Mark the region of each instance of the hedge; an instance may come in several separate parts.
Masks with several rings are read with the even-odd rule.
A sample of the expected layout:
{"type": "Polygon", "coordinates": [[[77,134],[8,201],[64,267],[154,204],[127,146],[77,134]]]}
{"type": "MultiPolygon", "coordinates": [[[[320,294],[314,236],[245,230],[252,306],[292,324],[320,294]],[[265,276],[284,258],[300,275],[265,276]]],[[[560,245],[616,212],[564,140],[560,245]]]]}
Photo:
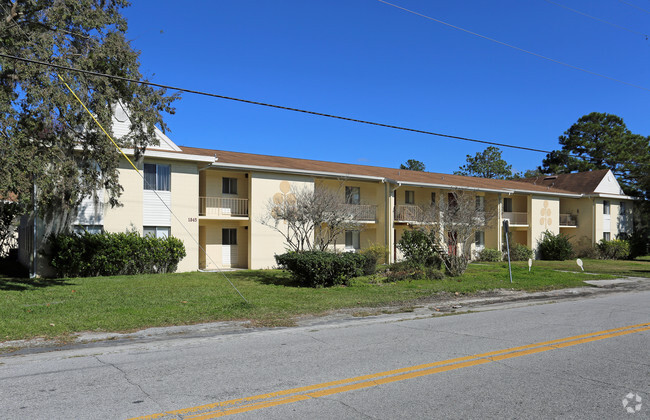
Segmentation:
{"type": "Polygon", "coordinates": [[[85,277],[175,272],[179,261],[186,256],[185,248],[181,240],[171,236],[163,239],[150,236],[141,237],[137,232],[119,233],[107,233],[93,234],[86,232],[81,234],[71,233],[64,233],[48,237],[45,254],[58,277],[85,277]]]}
{"type": "Polygon", "coordinates": [[[301,252],[290,252],[274,256],[280,268],[288,270],[296,282],[303,286],[316,287],[324,287],[347,284],[350,279],[366,274],[371,274],[375,271],[376,259],[370,256],[356,253],[344,253],[340,254],[322,251],[305,251],[301,252]]]}

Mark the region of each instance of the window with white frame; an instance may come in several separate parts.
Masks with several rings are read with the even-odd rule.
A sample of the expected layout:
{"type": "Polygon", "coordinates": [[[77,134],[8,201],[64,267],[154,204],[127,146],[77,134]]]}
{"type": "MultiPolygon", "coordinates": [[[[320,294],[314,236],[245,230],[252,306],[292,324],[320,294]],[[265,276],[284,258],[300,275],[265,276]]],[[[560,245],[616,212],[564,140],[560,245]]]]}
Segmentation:
{"type": "Polygon", "coordinates": [[[360,231],[355,230],[345,231],[345,248],[349,250],[353,250],[352,249],[356,250],[360,249],[360,231]]]}
{"type": "Polygon", "coordinates": [[[475,234],[475,244],[476,248],[483,248],[485,245],[485,232],[483,231],[476,231],[475,234]]]}
{"type": "Polygon", "coordinates": [[[611,233],[609,232],[603,232],[603,240],[608,241],[609,241],[611,237],[611,233]]]}
{"type": "Polygon", "coordinates": [[[360,187],[347,187],[346,185],[345,190],[345,199],[347,204],[360,204],[360,187]]]}
{"type": "Polygon", "coordinates": [[[237,229],[235,228],[226,228],[222,229],[222,245],[237,245],[237,229]]]}
{"type": "Polygon", "coordinates": [[[91,234],[99,234],[103,232],[103,225],[74,225],[73,228],[75,233],[80,234],[88,233],[91,234]]]}
{"type": "Polygon", "coordinates": [[[603,214],[606,215],[610,215],[610,203],[608,200],[604,200],[603,203],[603,214]]]}
{"type": "Polygon", "coordinates": [[[160,238],[162,239],[166,238],[170,236],[170,227],[160,226],[143,226],[143,236],[152,236],[156,238],[160,238]]]}
{"type": "Polygon", "coordinates": [[[222,193],[225,194],[233,194],[233,195],[237,194],[237,178],[232,178],[224,177],[222,181],[222,193]]]}
{"type": "Polygon", "coordinates": [[[624,216],[626,212],[625,202],[621,201],[619,204],[619,214],[622,216],[624,216]]]}
{"type": "Polygon", "coordinates": [[[483,196],[476,196],[476,210],[480,211],[484,211],[485,209],[485,197],[483,196]]]}
{"type": "Polygon", "coordinates": [[[410,190],[406,190],[405,193],[405,204],[407,204],[411,205],[415,204],[415,195],[414,191],[410,190]]]}
{"type": "Polygon", "coordinates": [[[170,191],[170,165],[144,163],[144,189],[147,190],[170,191]]]}

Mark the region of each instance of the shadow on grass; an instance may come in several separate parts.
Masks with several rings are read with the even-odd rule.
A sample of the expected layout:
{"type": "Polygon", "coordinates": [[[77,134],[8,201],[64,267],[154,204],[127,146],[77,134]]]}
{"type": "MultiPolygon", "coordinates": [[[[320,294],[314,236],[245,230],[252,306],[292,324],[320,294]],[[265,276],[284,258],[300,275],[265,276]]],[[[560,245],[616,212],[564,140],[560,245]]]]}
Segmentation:
{"type": "Polygon", "coordinates": [[[291,277],[289,273],[277,270],[270,271],[262,270],[257,270],[246,273],[246,278],[261,284],[270,285],[282,286],[289,287],[305,287],[291,277]]]}
{"type": "Polygon", "coordinates": [[[40,288],[65,285],[70,284],[63,279],[35,278],[30,280],[28,270],[21,266],[18,262],[8,259],[0,259],[0,290],[13,291],[31,290],[40,288]]]}

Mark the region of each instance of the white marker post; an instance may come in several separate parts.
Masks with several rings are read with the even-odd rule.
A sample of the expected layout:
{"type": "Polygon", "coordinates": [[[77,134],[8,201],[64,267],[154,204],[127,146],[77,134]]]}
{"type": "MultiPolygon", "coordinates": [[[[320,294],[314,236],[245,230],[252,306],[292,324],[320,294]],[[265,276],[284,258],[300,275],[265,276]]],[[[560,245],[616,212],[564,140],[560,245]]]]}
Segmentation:
{"type": "Polygon", "coordinates": [[[579,257],[576,261],[577,265],[581,268],[582,271],[584,271],[583,264],[583,262],[579,257]]]}
{"type": "Polygon", "coordinates": [[[533,262],[531,258],[528,259],[528,263],[529,273],[530,273],[532,265],[532,261],[533,262]]]}
{"type": "Polygon", "coordinates": [[[510,282],[512,283],[511,261],[510,259],[509,238],[508,240],[509,227],[509,223],[508,219],[504,219],[503,221],[503,225],[505,233],[507,250],[508,262],[509,270],[510,282]]]}

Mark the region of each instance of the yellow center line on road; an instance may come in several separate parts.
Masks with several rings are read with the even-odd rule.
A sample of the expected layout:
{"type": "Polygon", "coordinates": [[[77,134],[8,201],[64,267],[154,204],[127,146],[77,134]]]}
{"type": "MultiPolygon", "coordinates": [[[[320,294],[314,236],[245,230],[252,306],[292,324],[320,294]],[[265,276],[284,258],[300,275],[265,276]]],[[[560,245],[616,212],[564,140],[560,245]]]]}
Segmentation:
{"type": "Polygon", "coordinates": [[[489,363],[496,361],[554,350],[604,339],[650,330],[650,323],[645,323],[536,343],[468,356],[365,375],[269,393],[219,402],[183,409],[154,414],[130,419],[135,420],[155,419],[166,417],[198,420],[215,418],[280,405],[381,385],[453,370],[489,363]]]}

